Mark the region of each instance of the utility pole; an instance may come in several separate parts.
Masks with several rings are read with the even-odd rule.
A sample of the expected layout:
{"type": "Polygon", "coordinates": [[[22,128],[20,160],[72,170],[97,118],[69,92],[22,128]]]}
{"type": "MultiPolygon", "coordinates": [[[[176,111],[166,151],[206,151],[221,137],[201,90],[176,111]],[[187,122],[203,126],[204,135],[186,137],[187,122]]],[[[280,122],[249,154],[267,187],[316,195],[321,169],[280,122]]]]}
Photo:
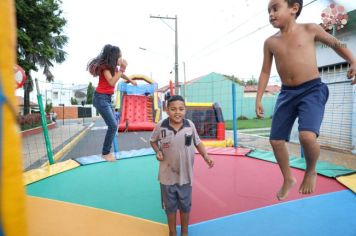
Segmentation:
{"type": "Polygon", "coordinates": [[[167,17],[157,16],[152,16],[151,14],[150,18],[162,19],[175,20],[175,30],[174,28],[175,34],[175,62],[174,66],[175,70],[175,94],[179,95],[179,86],[178,69],[178,38],[177,21],[177,14],[175,17],[171,17],[165,16],[167,17]]]}
{"type": "Polygon", "coordinates": [[[187,101],[186,88],[186,69],[185,62],[183,62],[183,66],[184,78],[184,97],[185,101],[187,101]]]}

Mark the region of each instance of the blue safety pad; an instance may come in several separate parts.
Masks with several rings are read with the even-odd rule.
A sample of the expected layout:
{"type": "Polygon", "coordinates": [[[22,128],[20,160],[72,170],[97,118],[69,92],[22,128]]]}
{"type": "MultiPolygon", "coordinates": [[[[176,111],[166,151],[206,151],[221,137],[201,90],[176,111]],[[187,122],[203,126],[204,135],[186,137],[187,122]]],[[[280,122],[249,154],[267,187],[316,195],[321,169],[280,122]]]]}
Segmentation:
{"type": "MultiPolygon", "coordinates": [[[[125,159],[129,158],[145,156],[150,155],[154,155],[155,153],[153,149],[151,148],[144,148],[140,149],[127,151],[122,151],[113,153],[113,154],[116,158],[117,159],[125,159]]],[[[81,165],[86,165],[98,163],[107,161],[100,156],[102,155],[93,155],[89,156],[85,156],[73,159],[81,165]]]]}
{"type": "Polygon", "coordinates": [[[105,158],[104,160],[100,155],[92,155],[90,156],[86,156],[73,159],[81,165],[95,164],[96,163],[105,162],[105,158]]]}
{"type": "Polygon", "coordinates": [[[135,149],[128,151],[120,151],[119,153],[119,157],[118,159],[130,158],[135,157],[145,156],[150,155],[154,155],[155,153],[155,151],[151,148],[141,148],[143,149],[139,149],[135,150],[135,149]]]}
{"type": "Polygon", "coordinates": [[[246,212],[220,218],[196,224],[190,225],[189,230],[189,236],[196,236],[204,235],[215,236],[233,236],[237,235],[252,236],[281,236],[292,235],[315,236],[317,235],[330,236],[340,235],[345,236],[356,236],[356,196],[352,191],[346,190],[335,192],[311,197],[283,203],[246,212]]]}

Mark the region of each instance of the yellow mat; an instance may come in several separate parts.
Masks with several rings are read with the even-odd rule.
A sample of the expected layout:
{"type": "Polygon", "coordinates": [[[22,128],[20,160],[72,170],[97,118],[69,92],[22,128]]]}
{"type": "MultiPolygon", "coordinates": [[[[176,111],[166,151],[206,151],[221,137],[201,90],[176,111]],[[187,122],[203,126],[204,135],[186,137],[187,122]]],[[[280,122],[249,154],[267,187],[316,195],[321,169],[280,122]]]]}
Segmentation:
{"type": "Polygon", "coordinates": [[[149,235],[160,236],[160,235],[164,236],[168,235],[168,229],[167,225],[130,216],[94,208],[49,199],[27,196],[29,232],[29,236],[96,236],[100,235],[107,236],[145,236],[149,235]]]}
{"type": "Polygon", "coordinates": [[[355,193],[356,193],[356,174],[351,174],[353,175],[342,176],[336,177],[337,181],[341,183],[347,187],[355,193]]]}
{"type": "Polygon", "coordinates": [[[202,140],[205,146],[212,147],[232,147],[233,145],[233,140],[231,139],[228,139],[224,140],[202,140]]]}
{"type": "Polygon", "coordinates": [[[56,174],[67,171],[68,170],[73,169],[81,165],[76,162],[77,161],[71,160],[66,160],[68,161],[61,162],[51,165],[42,167],[38,169],[35,169],[25,172],[23,176],[25,185],[32,183],[56,174]]]}

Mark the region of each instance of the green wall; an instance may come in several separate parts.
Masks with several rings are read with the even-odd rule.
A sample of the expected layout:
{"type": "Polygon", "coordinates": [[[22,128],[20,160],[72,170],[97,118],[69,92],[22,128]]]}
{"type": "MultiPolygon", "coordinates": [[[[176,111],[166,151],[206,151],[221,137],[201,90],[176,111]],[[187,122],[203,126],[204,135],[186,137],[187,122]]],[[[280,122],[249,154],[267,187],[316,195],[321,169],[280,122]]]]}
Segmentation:
{"type": "MultiPolygon", "coordinates": [[[[185,88],[182,85],[182,94],[185,98],[187,102],[218,102],[222,109],[225,120],[232,120],[232,81],[223,75],[215,73],[211,73],[192,82],[187,84],[185,88]]],[[[236,105],[237,117],[242,115],[247,117],[252,118],[256,117],[255,112],[255,97],[243,97],[244,88],[238,84],[236,84],[236,105]]],[[[277,96],[271,97],[264,97],[262,101],[265,111],[265,117],[270,117],[273,113],[274,106],[277,96]]]]}

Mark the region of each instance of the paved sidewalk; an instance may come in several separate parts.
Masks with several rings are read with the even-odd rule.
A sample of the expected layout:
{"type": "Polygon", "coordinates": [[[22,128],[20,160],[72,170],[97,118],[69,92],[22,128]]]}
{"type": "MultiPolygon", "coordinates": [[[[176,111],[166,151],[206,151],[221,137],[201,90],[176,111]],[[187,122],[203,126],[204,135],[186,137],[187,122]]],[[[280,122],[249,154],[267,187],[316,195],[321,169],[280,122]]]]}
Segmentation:
{"type": "Polygon", "coordinates": [[[246,134],[257,135],[265,137],[269,137],[270,133],[270,128],[256,128],[252,129],[242,129],[238,130],[238,133],[246,134]]]}
{"type": "MultiPolygon", "coordinates": [[[[346,167],[352,169],[356,169],[356,155],[349,152],[345,152],[337,150],[333,150],[322,148],[321,147],[321,151],[319,160],[325,161],[346,167]]],[[[269,142],[269,137],[263,137],[256,135],[238,133],[238,145],[242,145],[247,147],[251,147],[257,149],[269,151],[272,151],[272,148],[269,142]]],[[[287,143],[287,147],[289,154],[295,156],[300,157],[301,153],[301,149],[299,144],[291,143],[287,143]]],[[[233,131],[226,131],[226,138],[233,138],[233,131]]]]}
{"type": "MultiPolygon", "coordinates": [[[[69,120],[65,120],[65,124],[63,125],[61,120],[57,121],[56,127],[49,130],[49,137],[53,154],[54,155],[63,149],[63,147],[67,144],[87,128],[95,119],[90,118],[86,118],[83,124],[83,119],[69,120]]],[[[23,165],[24,170],[26,171],[30,169],[37,168],[48,161],[47,151],[44,137],[43,133],[41,133],[22,138],[23,165]]]]}
{"type": "MultiPolygon", "coordinates": [[[[97,118],[87,118],[83,124],[83,119],[72,120],[70,121],[65,120],[65,125],[62,125],[62,121],[58,121],[56,128],[49,130],[49,136],[53,153],[53,155],[62,151],[65,146],[88,128],[97,118]]],[[[39,167],[48,161],[47,153],[43,133],[22,138],[23,164],[24,171],[39,167]]],[[[320,160],[328,161],[335,164],[344,166],[352,169],[356,169],[356,156],[350,153],[334,150],[322,149],[321,150],[320,160]]],[[[262,150],[272,151],[268,138],[259,136],[258,135],[238,133],[238,145],[242,145],[247,147],[251,147],[262,150]]],[[[290,155],[300,156],[300,145],[298,144],[288,143],[287,145],[290,155]]],[[[232,131],[226,131],[226,138],[232,138],[233,135],[232,131]]]]}

